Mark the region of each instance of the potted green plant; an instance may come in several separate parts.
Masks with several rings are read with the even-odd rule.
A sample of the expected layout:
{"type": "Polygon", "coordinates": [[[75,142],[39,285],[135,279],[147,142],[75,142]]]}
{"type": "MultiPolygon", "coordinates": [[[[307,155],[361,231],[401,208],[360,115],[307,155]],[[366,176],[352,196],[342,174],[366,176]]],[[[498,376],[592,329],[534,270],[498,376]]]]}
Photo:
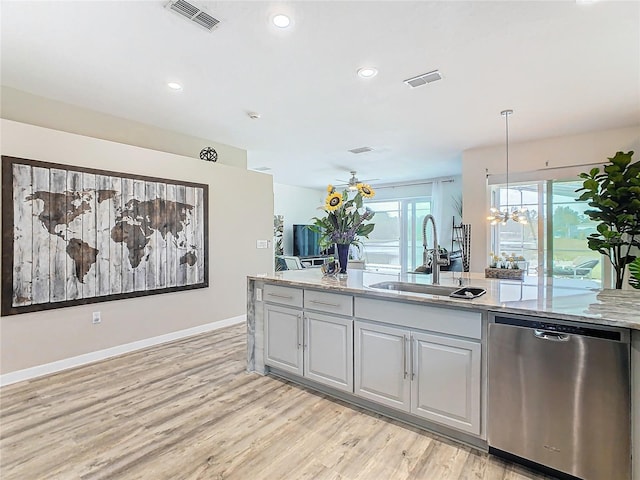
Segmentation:
{"type": "Polygon", "coordinates": [[[640,258],[636,258],[634,261],[629,264],[630,275],[629,284],[636,289],[640,289],[640,258]]]}
{"type": "Polygon", "coordinates": [[[589,248],[608,257],[615,271],[615,289],[621,289],[627,265],[634,261],[636,256],[631,253],[633,247],[640,248],[640,161],[632,162],[633,151],[625,153],[618,152],[611,158],[607,158],[610,162],[601,172],[599,168],[592,168],[589,173],[580,173],[580,178],[584,179],[583,186],[575,192],[583,192],[576,201],[585,201],[593,208],[584,212],[592,220],[599,222],[596,228],[598,232],[590,234],[587,238],[589,248]]]}

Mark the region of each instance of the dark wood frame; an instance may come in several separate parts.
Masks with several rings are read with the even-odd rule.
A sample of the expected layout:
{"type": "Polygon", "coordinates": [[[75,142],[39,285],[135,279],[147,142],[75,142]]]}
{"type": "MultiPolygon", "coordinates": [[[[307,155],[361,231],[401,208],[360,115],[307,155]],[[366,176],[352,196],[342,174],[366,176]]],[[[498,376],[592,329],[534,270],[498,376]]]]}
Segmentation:
{"type": "Polygon", "coordinates": [[[209,228],[208,214],[209,210],[208,193],[208,185],[204,184],[117,172],[90,168],[80,167],[2,155],[2,262],[1,266],[2,276],[1,286],[2,296],[0,315],[3,316],[109,301],[166,293],[203,288],[209,287],[209,228]],[[98,296],[94,297],[13,307],[14,224],[13,187],[13,165],[16,163],[49,169],[54,168],[83,173],[125,178],[142,181],[166,183],[203,189],[203,255],[204,281],[200,283],[181,286],[167,287],[123,293],[98,296]]]}

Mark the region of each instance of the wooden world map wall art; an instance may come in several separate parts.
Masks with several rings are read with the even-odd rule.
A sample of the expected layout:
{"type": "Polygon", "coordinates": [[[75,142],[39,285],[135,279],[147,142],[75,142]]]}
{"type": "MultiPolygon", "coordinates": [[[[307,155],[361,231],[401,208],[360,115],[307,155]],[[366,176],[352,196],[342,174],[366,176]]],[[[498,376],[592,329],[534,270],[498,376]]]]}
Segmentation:
{"type": "Polygon", "coordinates": [[[2,316],[90,303],[208,287],[208,185],[167,180],[2,156],[2,299],[1,312],[2,316]]]}

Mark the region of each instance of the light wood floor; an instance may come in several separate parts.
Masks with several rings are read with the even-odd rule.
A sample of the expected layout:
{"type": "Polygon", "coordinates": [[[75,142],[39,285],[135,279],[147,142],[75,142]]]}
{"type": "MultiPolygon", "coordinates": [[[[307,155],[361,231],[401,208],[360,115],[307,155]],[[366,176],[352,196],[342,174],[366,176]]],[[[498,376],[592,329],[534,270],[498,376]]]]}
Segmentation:
{"type": "Polygon", "coordinates": [[[245,372],[245,327],[237,326],[151,348],[35,380],[8,386],[0,390],[0,476],[1,480],[78,479],[338,479],[517,480],[549,478],[422,431],[348,405],[287,382],[245,372]]]}

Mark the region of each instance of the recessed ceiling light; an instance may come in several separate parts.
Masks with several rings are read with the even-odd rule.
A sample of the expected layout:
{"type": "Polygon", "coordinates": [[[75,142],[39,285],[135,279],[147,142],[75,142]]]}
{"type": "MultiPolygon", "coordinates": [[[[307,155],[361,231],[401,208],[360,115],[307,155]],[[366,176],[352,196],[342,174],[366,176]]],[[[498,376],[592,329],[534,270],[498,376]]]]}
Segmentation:
{"type": "Polygon", "coordinates": [[[274,16],[272,21],[276,27],[283,28],[287,28],[290,24],[291,21],[289,17],[283,14],[279,14],[274,16]]]}
{"type": "Polygon", "coordinates": [[[175,90],[182,90],[182,86],[178,83],[174,82],[170,82],[166,84],[170,89],[175,90]]]}
{"type": "Polygon", "coordinates": [[[365,78],[371,78],[375,76],[378,72],[376,68],[372,67],[361,67],[357,72],[360,77],[365,78]]]}

